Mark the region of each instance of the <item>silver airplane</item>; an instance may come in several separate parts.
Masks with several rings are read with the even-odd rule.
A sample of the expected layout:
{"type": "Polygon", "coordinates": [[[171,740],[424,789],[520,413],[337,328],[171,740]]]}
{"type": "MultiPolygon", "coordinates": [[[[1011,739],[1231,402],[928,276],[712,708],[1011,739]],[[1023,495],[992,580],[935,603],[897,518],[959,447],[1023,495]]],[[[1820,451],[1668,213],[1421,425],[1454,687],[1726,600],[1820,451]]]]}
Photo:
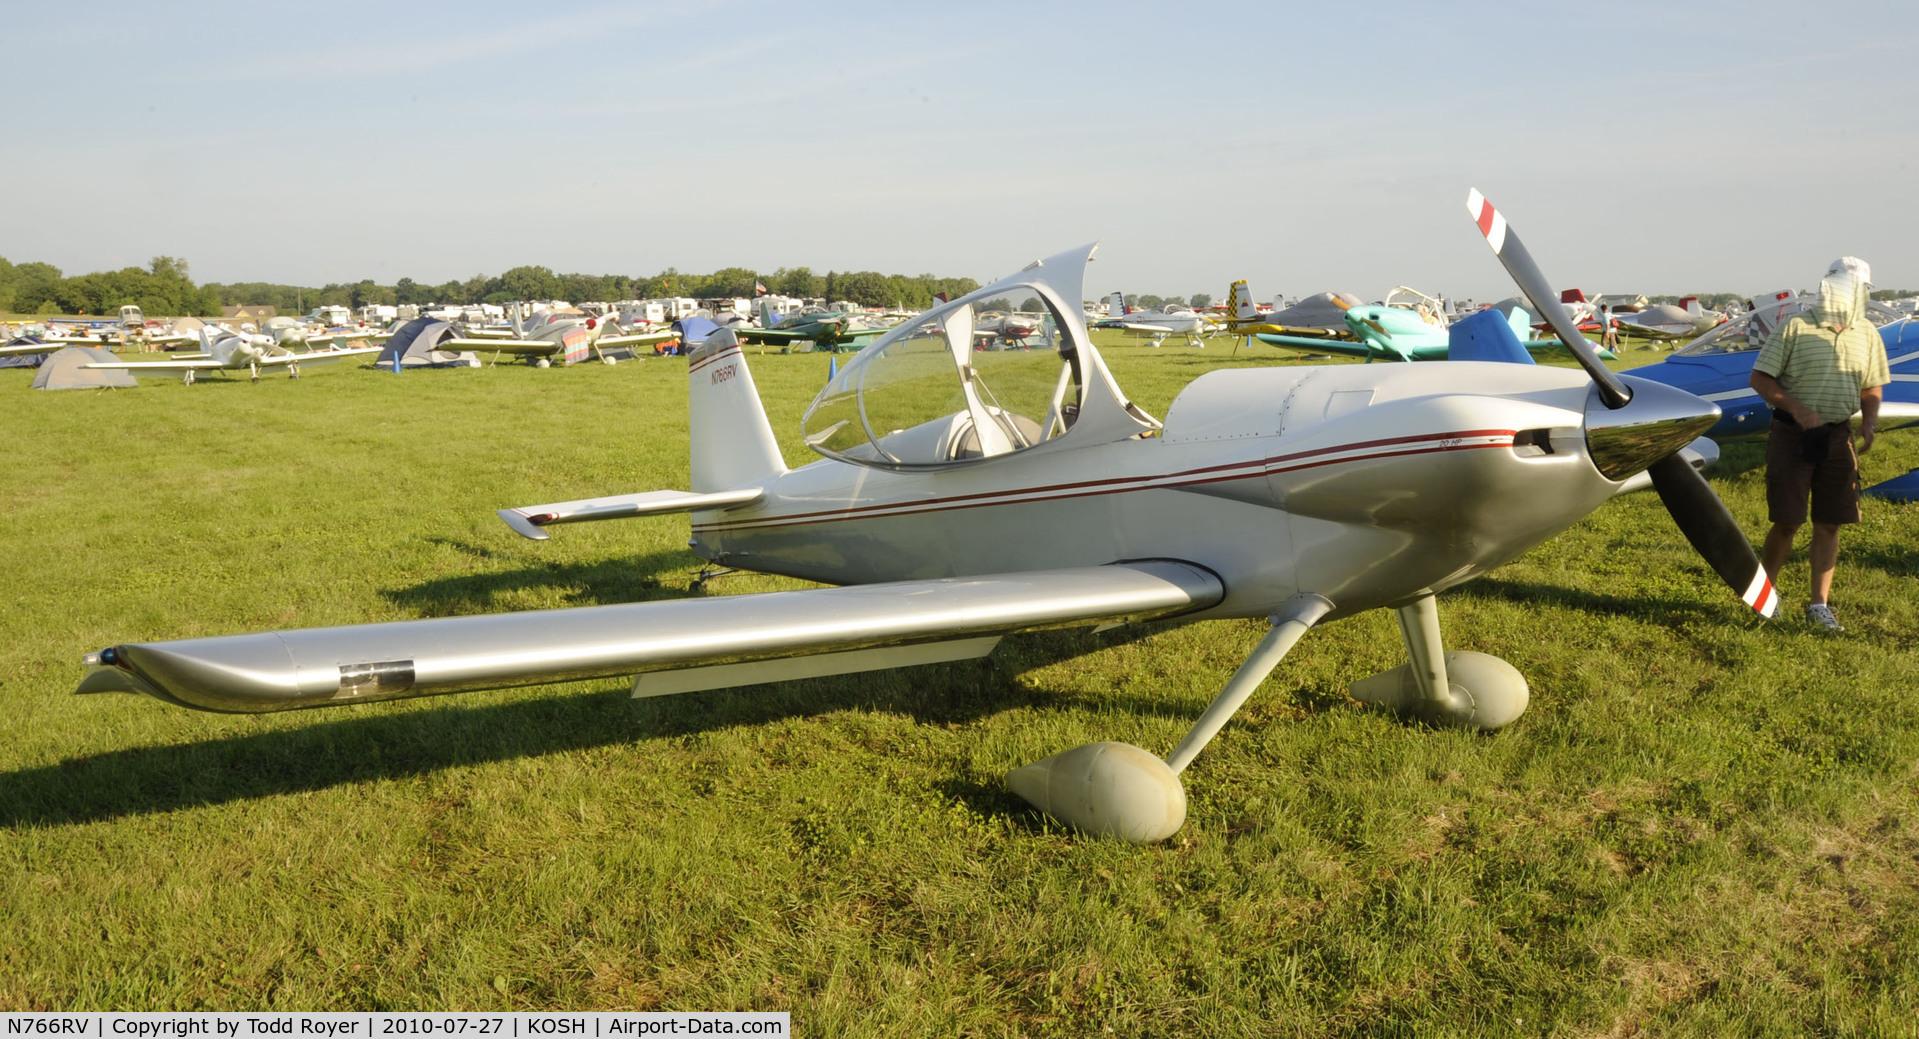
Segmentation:
{"type": "Polygon", "coordinates": [[[529,324],[523,324],[516,306],[511,315],[513,333],[507,338],[472,334],[446,341],[438,348],[447,351],[494,351],[496,364],[501,353],[523,358],[536,367],[550,367],[555,359],[568,366],[596,357],[607,365],[616,361],[604,351],[660,344],[677,338],[677,333],[667,330],[628,333],[622,330],[616,319],[589,315],[577,309],[543,311],[529,324]]]}
{"type": "Polygon", "coordinates": [[[1160,347],[1173,334],[1182,334],[1189,345],[1201,347],[1200,333],[1213,331],[1219,323],[1207,316],[1176,302],[1163,304],[1158,308],[1141,311],[1129,310],[1122,293],[1114,292],[1108,296],[1108,318],[1094,323],[1095,328],[1118,329],[1148,336],[1153,347],[1160,347]]]}
{"type": "Polygon", "coordinates": [[[564,523],[690,512],[693,551],[712,563],[826,582],[842,587],[112,645],[90,655],[78,693],[131,692],[213,712],[264,712],[633,674],[636,697],[982,657],[1006,634],[1039,628],[1159,619],[1268,618],[1273,627],[1168,755],[1113,741],[1084,745],[1010,772],[1008,788],[1080,831],[1145,842],[1172,835],[1186,818],[1181,774],[1310,628],[1379,607],[1396,611],[1409,662],[1351,686],[1353,697],[1438,724],[1497,730],[1527,708],[1528,684],[1513,666],[1485,654],[1444,649],[1435,595],[1502,565],[1588,515],[1645,471],[1682,531],[1749,606],[1769,617],[1776,601],[1752,548],[1717,497],[1679,452],[1716,419],[1717,407],[1672,387],[1615,376],[1582,345],[1549,285],[1491,205],[1474,192],[1468,205],[1497,255],[1578,356],[1584,370],[1483,362],[1217,370],[1193,380],[1159,421],[1128,401],[1092,344],[1078,307],[1089,246],[1056,255],[908,322],[865,348],[833,377],[801,420],[805,442],[823,457],[794,470],[784,464],[738,342],[719,331],[689,357],[691,487],[501,510],[512,529],[537,540],[564,523]],[[971,323],[980,302],[1034,296],[1047,308],[1059,331],[1052,350],[974,352],[971,323]]]}
{"type": "Polygon", "coordinates": [[[253,382],[259,382],[261,368],[286,367],[291,378],[299,378],[299,365],[379,352],[379,346],[339,347],[295,352],[284,347],[271,335],[227,329],[223,327],[203,328],[198,331],[202,349],[198,354],[177,356],[168,360],[132,361],[86,364],[86,368],[123,370],[135,375],[180,373],[188,385],[194,384],[196,372],[249,370],[253,382]]]}
{"type": "Polygon", "coordinates": [[[1686,297],[1677,304],[1651,304],[1637,311],[1613,312],[1612,317],[1620,336],[1662,340],[1674,340],[1703,333],[1726,320],[1723,314],[1704,310],[1696,297],[1686,297]]]}

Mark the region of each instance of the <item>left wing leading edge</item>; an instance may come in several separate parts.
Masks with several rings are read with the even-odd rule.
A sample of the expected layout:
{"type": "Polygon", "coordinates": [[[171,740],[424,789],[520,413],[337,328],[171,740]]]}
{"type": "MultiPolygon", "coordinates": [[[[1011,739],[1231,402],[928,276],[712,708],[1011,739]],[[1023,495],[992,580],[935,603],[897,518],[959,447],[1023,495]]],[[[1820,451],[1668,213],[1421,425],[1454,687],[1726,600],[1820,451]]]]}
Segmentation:
{"type": "Polygon", "coordinates": [[[1086,622],[1151,620],[1208,608],[1224,598],[1224,584],[1210,570],[1177,561],[1150,560],[1090,567],[476,616],[452,617],[111,646],[87,657],[88,671],[76,693],[139,692],[182,706],[218,712],[257,713],[486,689],[663,672],[661,688],[637,685],[635,694],[648,695],[984,655],[998,637],[1018,631],[1086,622]]]}

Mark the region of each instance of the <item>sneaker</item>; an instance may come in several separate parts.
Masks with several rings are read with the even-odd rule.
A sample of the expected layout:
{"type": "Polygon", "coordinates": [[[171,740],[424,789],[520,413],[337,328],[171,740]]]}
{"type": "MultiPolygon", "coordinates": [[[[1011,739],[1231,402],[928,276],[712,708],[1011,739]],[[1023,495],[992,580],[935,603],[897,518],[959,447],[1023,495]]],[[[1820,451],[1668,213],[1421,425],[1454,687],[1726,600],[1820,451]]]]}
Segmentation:
{"type": "Polygon", "coordinates": [[[1837,621],[1829,605],[1822,603],[1816,603],[1807,605],[1805,613],[1809,622],[1829,632],[1840,632],[1844,630],[1843,626],[1837,621]]]}

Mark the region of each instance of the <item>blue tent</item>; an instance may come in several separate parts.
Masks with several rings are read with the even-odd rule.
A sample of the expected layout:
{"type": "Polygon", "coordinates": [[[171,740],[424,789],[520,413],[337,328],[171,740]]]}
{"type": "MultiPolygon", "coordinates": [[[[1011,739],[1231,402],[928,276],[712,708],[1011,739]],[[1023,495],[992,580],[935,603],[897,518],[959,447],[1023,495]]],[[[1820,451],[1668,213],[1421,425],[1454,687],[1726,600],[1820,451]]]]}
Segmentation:
{"type": "Polygon", "coordinates": [[[691,316],[674,321],[671,327],[681,340],[681,352],[689,352],[720,327],[707,317],[691,316]]]}
{"type": "MultiPolygon", "coordinates": [[[[38,368],[45,361],[48,351],[0,356],[0,369],[13,368],[38,368]]],[[[6,346],[43,345],[45,340],[29,335],[17,337],[5,344],[6,346]]]]}
{"type": "Polygon", "coordinates": [[[423,317],[410,321],[395,332],[376,359],[375,366],[378,370],[391,371],[398,369],[426,367],[479,367],[481,363],[476,354],[470,351],[442,351],[437,349],[439,343],[457,337],[457,330],[447,322],[423,317]]]}

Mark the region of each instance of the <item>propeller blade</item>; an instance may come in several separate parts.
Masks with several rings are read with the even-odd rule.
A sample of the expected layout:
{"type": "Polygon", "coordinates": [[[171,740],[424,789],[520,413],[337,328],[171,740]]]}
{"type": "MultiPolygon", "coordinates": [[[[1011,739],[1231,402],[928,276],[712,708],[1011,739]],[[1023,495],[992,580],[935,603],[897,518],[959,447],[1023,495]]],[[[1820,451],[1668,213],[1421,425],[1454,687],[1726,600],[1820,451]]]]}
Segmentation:
{"type": "Polygon", "coordinates": [[[1477,189],[1471,189],[1467,201],[1468,209],[1491,247],[1510,275],[1534,306],[1535,311],[1545,317],[1555,332],[1596,384],[1601,399],[1609,409],[1622,408],[1631,400],[1631,391],[1599,360],[1588,341],[1578,331],[1544,275],[1518,238],[1510,230],[1505,219],[1477,189]]]}
{"type": "Polygon", "coordinates": [[[1779,600],[1758,558],[1739,526],[1703,477],[1675,452],[1648,468],[1655,489],[1673,519],[1698,553],[1739,596],[1763,618],[1773,617],[1779,600]]]}

